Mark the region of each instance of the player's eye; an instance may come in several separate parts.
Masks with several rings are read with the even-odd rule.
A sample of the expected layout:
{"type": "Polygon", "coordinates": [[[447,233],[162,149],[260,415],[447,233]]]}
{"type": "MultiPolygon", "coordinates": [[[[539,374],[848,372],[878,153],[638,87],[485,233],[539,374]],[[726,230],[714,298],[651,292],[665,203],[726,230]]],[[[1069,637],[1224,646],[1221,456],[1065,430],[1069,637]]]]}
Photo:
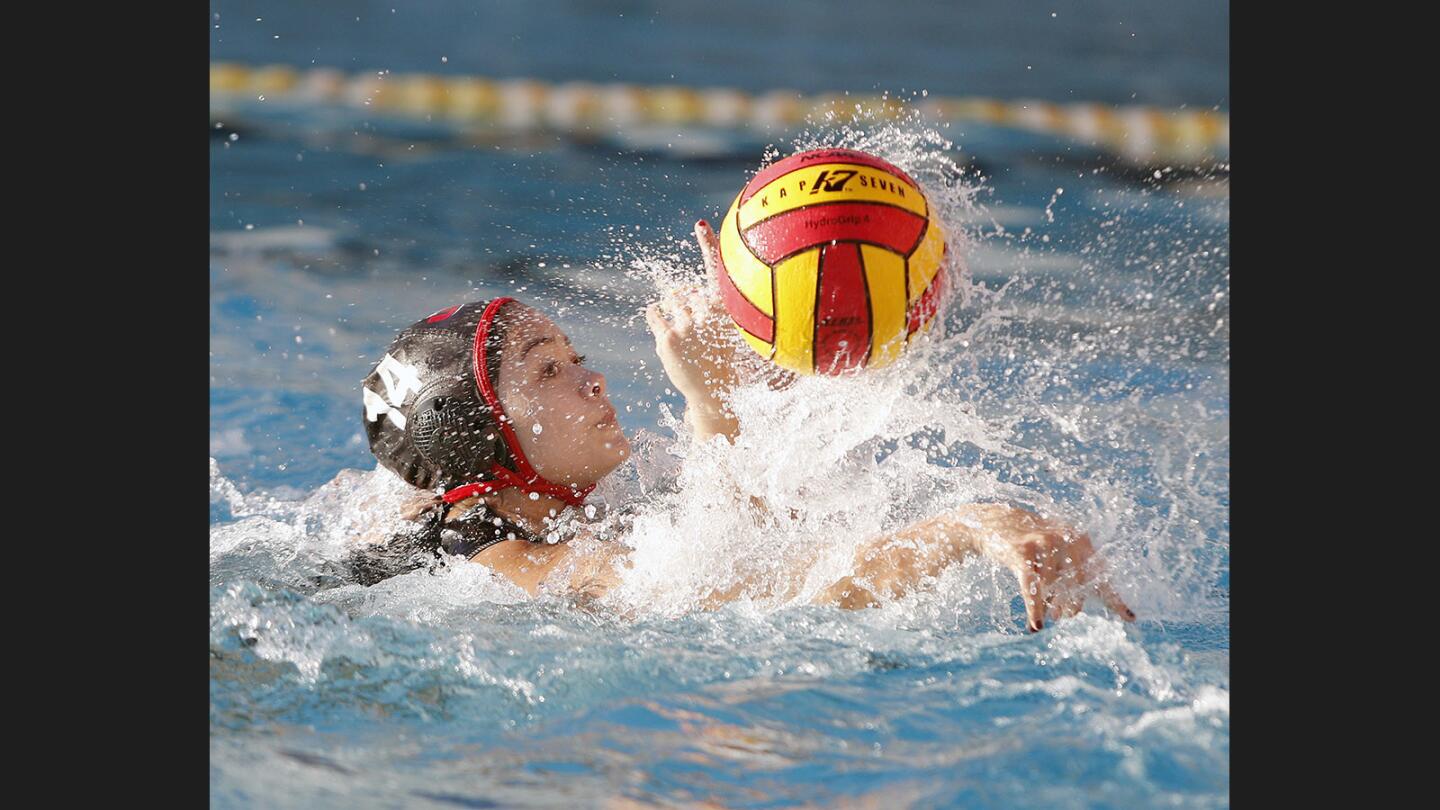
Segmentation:
{"type": "Polygon", "coordinates": [[[572,362],[578,365],[583,365],[587,358],[585,355],[576,355],[572,362]]]}
{"type": "Polygon", "coordinates": [[[542,377],[547,378],[554,377],[558,372],[559,365],[556,361],[552,360],[544,364],[542,371],[542,377]]]}

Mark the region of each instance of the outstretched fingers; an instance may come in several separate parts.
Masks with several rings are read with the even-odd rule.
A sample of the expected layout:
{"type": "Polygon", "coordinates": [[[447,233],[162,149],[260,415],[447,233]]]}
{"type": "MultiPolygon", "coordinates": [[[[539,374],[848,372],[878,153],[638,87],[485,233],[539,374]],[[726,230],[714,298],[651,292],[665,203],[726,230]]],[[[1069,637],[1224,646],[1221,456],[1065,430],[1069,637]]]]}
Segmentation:
{"type": "Polygon", "coordinates": [[[1133,622],[1136,617],[1110,584],[1104,561],[1092,555],[1087,543],[1084,562],[1077,572],[1081,582],[1086,584],[1084,593],[1094,593],[1099,596],[1107,608],[1123,620],[1133,622]]]}
{"type": "Polygon", "coordinates": [[[1105,579],[1101,579],[1096,584],[1097,591],[1108,608],[1124,620],[1134,622],[1137,616],[1128,607],[1105,579]]]}
{"type": "Polygon", "coordinates": [[[1027,629],[1031,632],[1037,632],[1044,628],[1044,616],[1046,609],[1046,594],[1040,574],[1035,565],[1029,561],[1024,561],[1017,573],[1020,582],[1022,599],[1025,605],[1027,617],[1027,629]]]}

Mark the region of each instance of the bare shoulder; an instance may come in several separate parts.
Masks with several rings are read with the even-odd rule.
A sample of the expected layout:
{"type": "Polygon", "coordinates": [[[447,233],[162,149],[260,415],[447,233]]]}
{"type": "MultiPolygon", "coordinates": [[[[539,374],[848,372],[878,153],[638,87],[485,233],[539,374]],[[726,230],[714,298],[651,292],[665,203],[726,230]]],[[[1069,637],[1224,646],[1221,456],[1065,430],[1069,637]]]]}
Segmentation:
{"type": "Polygon", "coordinates": [[[532,596],[540,592],[542,585],[549,589],[598,596],[609,590],[618,580],[617,566],[628,550],[619,544],[611,542],[597,542],[589,538],[578,539],[556,544],[538,543],[522,540],[507,540],[489,547],[476,554],[470,561],[484,564],[514,582],[532,596]]]}
{"type": "Polygon", "coordinates": [[[569,543],[549,544],[518,539],[503,541],[487,547],[471,557],[471,562],[480,563],[505,576],[532,596],[538,593],[540,585],[559,564],[570,556],[572,551],[569,543]]]}

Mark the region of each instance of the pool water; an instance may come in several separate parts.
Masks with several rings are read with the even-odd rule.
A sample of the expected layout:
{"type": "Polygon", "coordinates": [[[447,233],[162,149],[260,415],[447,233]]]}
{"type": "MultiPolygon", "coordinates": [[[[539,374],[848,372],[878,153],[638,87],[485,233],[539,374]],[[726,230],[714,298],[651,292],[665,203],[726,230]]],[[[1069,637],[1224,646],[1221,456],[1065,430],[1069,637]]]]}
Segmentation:
{"type": "Polygon", "coordinates": [[[844,129],[821,121],[789,134],[671,133],[706,145],[675,151],[645,132],[578,140],[511,132],[463,132],[346,112],[252,105],[212,112],[210,540],[211,789],[213,806],[722,807],[1228,806],[1229,781],[1229,171],[1136,171],[1067,144],[1001,130],[912,120],[844,129]],[[359,383],[399,328],[446,305],[509,293],[546,310],[603,373],[636,456],[598,491],[602,526],[626,520],[637,565],[614,600],[594,606],[527,597],[476,564],[419,570],[364,589],[324,578],[355,536],[392,525],[406,486],[375,465],[362,437],[359,383]],[[739,395],[743,438],[734,448],[688,444],[639,311],[660,289],[700,273],[690,225],[718,217],[764,158],[839,142],[894,159],[925,185],[965,261],[942,322],[892,370],[739,395]],[[866,536],[972,500],[1002,500],[1053,514],[1092,533],[1139,622],[1125,625],[1100,608],[1027,635],[1013,577],[982,559],[954,566],[922,592],[874,610],[850,612],[757,594],[715,612],[695,608],[705,586],[791,566],[825,572],[866,536]],[[760,493],[781,515],[759,533],[734,503],[738,493],[760,493]]]}

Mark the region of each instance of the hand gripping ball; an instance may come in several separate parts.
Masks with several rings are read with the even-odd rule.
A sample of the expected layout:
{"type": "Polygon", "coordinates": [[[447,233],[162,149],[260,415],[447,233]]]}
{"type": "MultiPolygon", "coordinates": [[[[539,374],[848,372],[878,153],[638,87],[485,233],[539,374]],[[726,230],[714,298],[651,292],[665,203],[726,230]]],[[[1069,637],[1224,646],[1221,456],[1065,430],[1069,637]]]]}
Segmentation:
{"type": "Polygon", "coordinates": [[[719,281],[723,302],[741,335],[758,353],[785,368],[801,374],[837,374],[860,367],[881,367],[894,361],[917,333],[928,328],[935,316],[946,278],[941,270],[947,248],[942,230],[919,186],[904,171],[879,158],[853,149],[822,149],[795,154],[763,169],[741,190],[726,215],[719,233],[719,281]]]}

